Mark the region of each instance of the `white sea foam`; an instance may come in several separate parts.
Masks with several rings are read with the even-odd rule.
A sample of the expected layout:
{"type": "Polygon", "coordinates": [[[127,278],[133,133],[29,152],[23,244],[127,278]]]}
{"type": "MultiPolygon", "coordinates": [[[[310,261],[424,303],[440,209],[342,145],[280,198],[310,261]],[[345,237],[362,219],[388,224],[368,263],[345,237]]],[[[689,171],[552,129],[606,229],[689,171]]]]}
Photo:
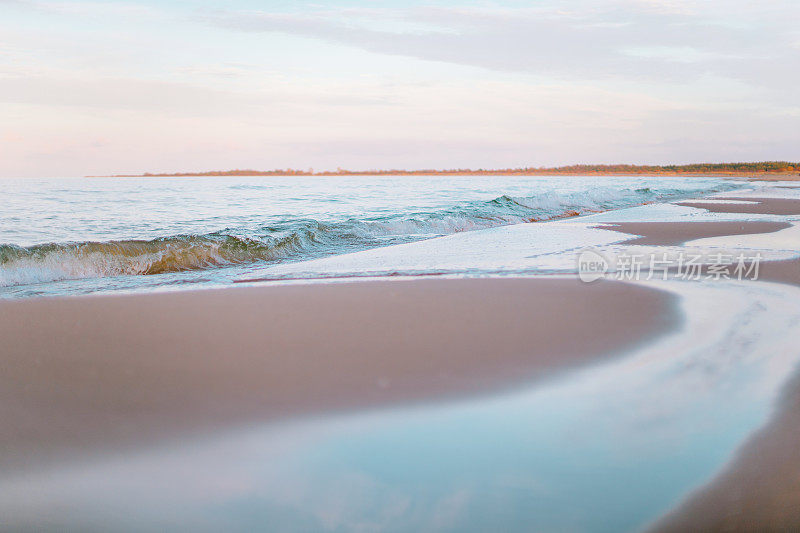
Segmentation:
{"type": "MultiPolygon", "coordinates": [[[[428,209],[401,202],[378,208],[385,199],[376,197],[360,202],[362,213],[345,206],[338,192],[318,187],[321,182],[313,181],[312,193],[285,205],[308,211],[312,205],[317,218],[279,214],[261,217],[255,212],[243,223],[236,210],[231,210],[202,222],[180,223],[171,219],[167,227],[205,229],[205,232],[166,234],[152,223],[131,220],[131,224],[142,225],[147,229],[135,238],[32,243],[18,239],[4,243],[0,232],[0,287],[16,287],[38,284],[37,293],[47,293],[46,283],[66,280],[97,279],[209,270],[209,277],[218,281],[225,278],[224,270],[218,267],[283,263],[322,256],[331,256],[425,239],[529,222],[540,222],[700,193],[730,189],[732,185],[724,183],[642,179],[600,179],[582,182],[577,178],[561,187],[537,177],[528,188],[513,184],[508,186],[509,193],[486,200],[460,200],[453,197],[452,204],[432,203],[428,209]]],[[[520,230],[519,238],[541,242],[510,244],[513,234],[505,237],[502,231],[495,234],[507,246],[514,246],[521,252],[526,245],[530,254],[551,253],[555,250],[548,232],[520,230]]],[[[490,264],[501,249],[479,236],[465,241],[463,246],[475,246],[467,259],[479,271],[482,264],[490,264]]],[[[66,222],[85,225],[84,235],[88,237],[114,236],[101,221],[100,213],[85,213],[79,223],[73,217],[66,222]]],[[[225,188],[251,201],[253,193],[275,191],[277,183],[244,183],[225,188]]],[[[400,269],[427,269],[423,261],[411,266],[402,248],[394,252],[381,252],[400,269]]],[[[560,245],[583,242],[586,228],[571,231],[555,230],[560,245]]],[[[474,185],[486,186],[486,180],[458,180],[459,191],[469,198],[486,194],[474,191],[474,185]]],[[[80,194],[75,209],[91,206],[93,194],[80,194]]],[[[367,188],[385,184],[385,180],[368,180],[358,185],[367,188]]],[[[438,241],[419,250],[436,249],[441,245],[438,241]]],[[[402,189],[388,188],[386,193],[400,193],[402,189]]],[[[26,295],[24,288],[8,294],[26,295]]],[[[437,194],[450,195],[437,186],[437,194]]],[[[35,225],[43,222],[33,217],[30,222],[35,225]]],[[[24,228],[18,228],[17,233],[25,236],[24,228]]],[[[413,198],[424,204],[426,198],[413,198]]],[[[456,268],[469,268],[464,262],[456,268]]]]}

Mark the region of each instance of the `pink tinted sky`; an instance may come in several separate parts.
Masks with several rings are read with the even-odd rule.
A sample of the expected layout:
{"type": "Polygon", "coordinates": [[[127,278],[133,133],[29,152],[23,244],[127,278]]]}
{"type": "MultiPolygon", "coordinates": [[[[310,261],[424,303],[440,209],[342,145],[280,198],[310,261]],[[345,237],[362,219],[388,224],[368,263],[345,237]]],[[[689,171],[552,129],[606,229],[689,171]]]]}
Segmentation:
{"type": "Polygon", "coordinates": [[[800,73],[800,5],[794,0],[753,3],[740,0],[692,2],[677,0],[542,1],[538,2],[392,1],[303,2],[236,0],[223,4],[202,1],[114,2],[0,0],[0,176],[49,176],[249,168],[422,168],[534,166],[586,162],[656,163],[737,160],[800,159],[800,73]]]}

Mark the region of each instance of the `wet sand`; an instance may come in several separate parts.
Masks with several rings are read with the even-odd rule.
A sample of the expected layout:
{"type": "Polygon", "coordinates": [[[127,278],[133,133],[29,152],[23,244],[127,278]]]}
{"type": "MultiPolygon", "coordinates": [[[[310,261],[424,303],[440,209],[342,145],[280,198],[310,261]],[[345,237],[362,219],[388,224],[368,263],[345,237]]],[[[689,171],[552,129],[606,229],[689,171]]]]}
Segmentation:
{"type": "Polygon", "coordinates": [[[763,262],[760,266],[759,279],[767,281],[771,281],[790,284],[800,286],[800,259],[791,259],[793,260],[775,261],[771,261],[763,262]]]}
{"type": "MultiPolygon", "coordinates": [[[[796,374],[784,388],[772,418],[763,428],[747,440],[724,470],[707,484],[688,496],[683,502],[665,516],[655,522],[649,531],[664,533],[690,531],[728,531],[732,532],[793,531],[800,525],[800,417],[800,372],[796,374]]],[[[704,208],[712,212],[790,215],[800,214],[800,199],[742,198],[727,197],[724,199],[757,201],[757,204],[741,204],[687,203],[682,205],[704,208]]],[[[800,259],[780,261],[767,261],[760,264],[759,280],[800,285],[800,259]]],[[[609,228],[645,236],[646,244],[666,244],[673,236],[672,243],[680,242],[681,236],[701,228],[690,229],[673,226],[670,230],[672,234],[660,239],[668,229],[654,222],[650,227],[634,227],[624,224],[609,228]]],[[[742,229],[754,230],[759,223],[749,222],[742,229]]],[[[744,231],[734,234],[753,233],[765,233],[770,231],[744,231]]],[[[714,232],[694,238],[723,235],[714,232]]],[[[626,243],[645,244],[634,239],[626,243]]],[[[686,223],[692,227],[704,223],[686,223]]]]}
{"type": "Polygon", "coordinates": [[[784,222],[763,222],[715,221],[713,222],[628,222],[604,224],[596,226],[597,228],[611,230],[629,234],[637,236],[624,243],[631,245],[676,246],[695,239],[733,235],[740,235],[770,233],[791,227],[791,224],[784,222]]]}
{"type": "Polygon", "coordinates": [[[751,214],[774,215],[800,215],[800,200],[789,198],[772,198],[738,197],[726,196],[717,198],[723,200],[741,201],[754,202],[743,204],[709,203],[697,202],[685,202],[677,203],[677,205],[706,209],[707,211],[715,213],[736,213],[751,214]]]}
{"type": "Polygon", "coordinates": [[[575,280],[516,279],[439,279],[286,286],[261,286],[185,292],[0,301],[0,336],[3,340],[0,380],[0,472],[40,468],[56,462],[208,433],[246,423],[350,409],[432,400],[508,389],[608,354],[619,354],[677,326],[680,321],[672,295],[652,289],[609,281],[585,285],[575,280]]]}
{"type": "MultiPolygon", "coordinates": [[[[707,209],[712,212],[723,213],[772,214],[779,215],[800,215],[800,200],[794,199],[776,198],[725,197],[723,199],[755,201],[757,204],[684,204],[707,209]]],[[[763,280],[800,285],[800,259],[780,261],[765,261],[760,266],[759,279],[763,280]]],[[[750,228],[749,224],[759,224],[757,223],[747,223],[750,228]]],[[[759,231],[750,233],[763,233],[759,231]]]]}
{"type": "Polygon", "coordinates": [[[690,496],[687,500],[653,526],[650,531],[662,533],[693,531],[746,531],[750,532],[781,531],[796,531],[800,522],[800,419],[800,373],[784,389],[776,414],[766,426],[748,440],[725,470],[708,485],[690,496]]]}

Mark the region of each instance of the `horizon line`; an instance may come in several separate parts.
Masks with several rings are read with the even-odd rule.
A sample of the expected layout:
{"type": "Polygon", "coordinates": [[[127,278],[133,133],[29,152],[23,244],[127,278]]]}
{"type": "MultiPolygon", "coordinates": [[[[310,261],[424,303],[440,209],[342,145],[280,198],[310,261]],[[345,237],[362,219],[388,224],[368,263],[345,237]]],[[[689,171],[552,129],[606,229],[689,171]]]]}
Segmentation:
{"type": "Polygon", "coordinates": [[[689,164],[652,165],[618,164],[577,164],[552,167],[526,167],[491,169],[454,168],[450,169],[386,169],[352,170],[340,168],[333,170],[316,171],[312,168],[304,170],[290,168],[265,170],[245,169],[220,170],[193,172],[163,172],[135,174],[94,175],[84,177],[153,177],[234,176],[336,176],[359,175],[537,175],[582,173],[597,174],[620,173],[624,174],[639,173],[674,174],[699,173],[730,174],[735,175],[753,173],[782,174],[800,172],[800,162],[778,161],[760,161],[754,162],[693,163],[689,164]]]}

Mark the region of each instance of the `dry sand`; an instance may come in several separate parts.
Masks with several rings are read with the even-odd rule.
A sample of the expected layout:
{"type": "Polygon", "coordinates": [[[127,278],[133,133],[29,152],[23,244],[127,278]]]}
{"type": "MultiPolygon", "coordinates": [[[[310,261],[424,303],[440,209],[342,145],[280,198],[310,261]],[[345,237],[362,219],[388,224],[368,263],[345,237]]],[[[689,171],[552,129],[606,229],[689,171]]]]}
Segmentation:
{"type": "Polygon", "coordinates": [[[423,280],[287,286],[268,286],[152,294],[36,299],[0,302],[0,336],[3,340],[0,379],[0,471],[7,472],[46,466],[60,460],[212,431],[234,425],[330,411],[427,400],[507,389],[606,354],[618,354],[676,326],[680,319],[671,296],[660,291],[608,281],[584,285],[576,280],[520,279],[423,280]]]}

